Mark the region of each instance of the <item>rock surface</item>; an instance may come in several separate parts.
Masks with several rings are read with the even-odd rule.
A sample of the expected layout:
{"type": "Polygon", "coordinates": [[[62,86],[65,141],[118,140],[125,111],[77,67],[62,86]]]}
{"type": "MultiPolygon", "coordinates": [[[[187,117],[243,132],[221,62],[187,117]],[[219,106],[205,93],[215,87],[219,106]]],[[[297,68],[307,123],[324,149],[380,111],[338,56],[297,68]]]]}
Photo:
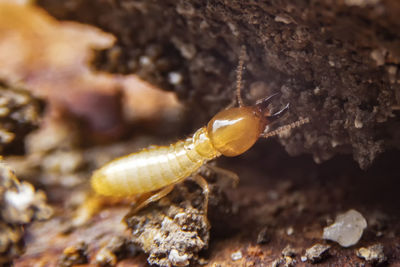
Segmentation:
{"type": "Polygon", "coordinates": [[[174,90],[187,105],[190,119],[186,125],[191,130],[208,121],[212,115],[232,102],[235,88],[235,71],[241,46],[245,44],[247,52],[244,77],[246,103],[253,103],[258,99],[276,92],[282,92],[281,103],[291,103],[291,110],[286,122],[291,122],[300,117],[309,117],[312,122],[289,136],[280,137],[280,141],[291,155],[310,152],[316,162],[322,162],[337,154],[350,153],[363,169],[368,167],[378,155],[387,149],[400,147],[398,135],[400,124],[398,119],[400,103],[400,73],[398,65],[400,61],[400,26],[398,18],[400,7],[397,0],[375,1],[268,1],[206,1],[198,0],[189,2],[176,0],[160,1],[128,0],[118,4],[102,1],[90,5],[78,0],[62,3],[46,0],[40,0],[40,4],[59,18],[77,20],[96,25],[118,36],[117,45],[98,56],[96,63],[100,69],[122,73],[134,73],[166,90],[174,90]]]}
{"type": "Polygon", "coordinates": [[[11,170],[2,162],[0,164],[0,265],[6,265],[12,262],[12,260],[23,253],[24,246],[23,245],[24,227],[35,220],[44,220],[50,218],[53,212],[51,207],[47,205],[45,193],[41,191],[36,191],[34,187],[29,183],[19,181],[11,170]]]}
{"type": "Polygon", "coordinates": [[[2,155],[13,154],[21,154],[24,150],[24,145],[23,140],[27,134],[38,127],[41,111],[39,101],[29,94],[29,92],[18,88],[11,88],[1,83],[0,80],[0,152],[2,155]]]}
{"type": "MultiPolygon", "coordinates": [[[[201,261],[198,254],[208,248],[210,236],[210,225],[203,205],[204,197],[201,190],[195,190],[190,182],[186,182],[177,186],[173,191],[159,202],[150,205],[136,214],[128,214],[125,219],[128,226],[132,232],[132,242],[149,255],[147,260],[149,264],[154,264],[158,266],[188,266],[193,263],[201,261]]],[[[217,187],[211,185],[211,200],[209,209],[214,209],[214,214],[218,214],[217,210],[223,210],[230,209],[229,202],[224,201],[225,196],[220,194],[217,187]]],[[[224,223],[223,213],[220,213],[218,219],[220,223],[224,223]]]]}

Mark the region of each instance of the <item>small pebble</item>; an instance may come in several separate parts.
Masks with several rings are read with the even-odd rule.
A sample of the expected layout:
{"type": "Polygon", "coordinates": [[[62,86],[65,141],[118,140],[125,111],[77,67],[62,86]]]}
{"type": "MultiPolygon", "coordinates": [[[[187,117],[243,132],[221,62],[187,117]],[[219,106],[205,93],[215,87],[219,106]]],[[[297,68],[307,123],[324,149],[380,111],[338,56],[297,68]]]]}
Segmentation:
{"type": "Polygon", "coordinates": [[[288,24],[292,23],[292,19],[288,16],[284,14],[280,14],[282,15],[277,15],[274,20],[277,22],[282,22],[280,23],[288,24]]]}
{"type": "Polygon", "coordinates": [[[356,244],[360,239],[362,235],[364,230],[367,226],[367,223],[365,219],[362,214],[355,210],[351,209],[345,213],[341,214],[336,217],[335,222],[331,225],[324,228],[323,239],[330,240],[334,241],[338,243],[343,247],[349,247],[356,244]]]}
{"type": "Polygon", "coordinates": [[[270,242],[271,239],[269,231],[267,227],[263,227],[265,228],[262,228],[258,234],[257,239],[257,244],[265,244],[269,242],[270,242]]]}
{"type": "Polygon", "coordinates": [[[99,250],[95,257],[95,261],[98,265],[103,266],[115,266],[117,262],[117,258],[115,254],[111,251],[105,248],[103,248],[99,250]]]}
{"type": "Polygon", "coordinates": [[[74,246],[72,246],[65,248],[59,259],[58,264],[58,266],[64,267],[68,267],[81,264],[85,264],[88,263],[88,245],[84,242],[80,242],[74,246]]]}
{"type": "Polygon", "coordinates": [[[288,227],[290,228],[287,228],[286,232],[288,236],[289,236],[293,235],[294,231],[293,227],[288,227]]]}
{"type": "Polygon", "coordinates": [[[356,255],[360,258],[362,258],[369,262],[373,264],[381,264],[386,261],[386,257],[383,250],[383,245],[379,244],[375,244],[368,247],[367,248],[363,247],[359,249],[356,251],[356,255]]]}
{"type": "Polygon", "coordinates": [[[283,263],[285,267],[289,267],[297,265],[296,264],[296,260],[294,258],[286,256],[285,255],[282,259],[282,263],[283,263]]]}
{"type": "Polygon", "coordinates": [[[235,261],[242,259],[242,255],[241,251],[238,251],[231,254],[231,258],[234,262],[235,261]]]}
{"type": "Polygon", "coordinates": [[[176,85],[181,84],[181,83],[183,79],[181,74],[177,72],[170,72],[168,75],[168,80],[170,84],[176,85]]]}
{"type": "Polygon", "coordinates": [[[145,56],[141,56],[139,59],[140,64],[143,66],[147,66],[151,64],[151,61],[149,57],[145,56]]]}
{"type": "Polygon", "coordinates": [[[287,245],[282,251],[282,255],[286,257],[292,257],[292,258],[296,256],[296,251],[291,245],[287,245]]]}
{"type": "Polygon", "coordinates": [[[329,245],[316,244],[311,247],[307,249],[305,255],[301,257],[301,260],[304,262],[308,259],[310,262],[315,263],[320,261],[328,255],[328,253],[327,253],[330,247],[329,245]]]}

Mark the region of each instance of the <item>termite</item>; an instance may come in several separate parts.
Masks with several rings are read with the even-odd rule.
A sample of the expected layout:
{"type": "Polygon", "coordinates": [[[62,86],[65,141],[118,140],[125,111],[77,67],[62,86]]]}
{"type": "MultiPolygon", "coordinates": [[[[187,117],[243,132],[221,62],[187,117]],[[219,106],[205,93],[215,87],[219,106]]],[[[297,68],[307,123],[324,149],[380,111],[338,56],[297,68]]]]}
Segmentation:
{"type": "Polygon", "coordinates": [[[171,192],[175,184],[192,175],[194,180],[203,188],[204,196],[204,208],[206,211],[208,204],[208,185],[204,178],[197,174],[198,169],[205,163],[222,155],[229,157],[240,155],[252,147],[260,137],[267,137],[278,134],[285,130],[296,127],[307,122],[307,118],[275,130],[272,134],[267,132],[267,126],[280,117],[288,110],[289,104],[275,114],[270,114],[268,106],[277,94],[260,100],[254,106],[244,106],[241,94],[241,81],[245,51],[243,47],[242,49],[237,70],[236,100],[239,107],[228,108],[219,112],[211,119],[207,125],[199,129],[190,137],[167,146],[160,146],[147,149],[115,159],[94,172],[91,179],[91,183],[94,190],[101,195],[122,197],[156,192],[136,206],[135,210],[139,210],[148,204],[161,198],[171,192]]]}

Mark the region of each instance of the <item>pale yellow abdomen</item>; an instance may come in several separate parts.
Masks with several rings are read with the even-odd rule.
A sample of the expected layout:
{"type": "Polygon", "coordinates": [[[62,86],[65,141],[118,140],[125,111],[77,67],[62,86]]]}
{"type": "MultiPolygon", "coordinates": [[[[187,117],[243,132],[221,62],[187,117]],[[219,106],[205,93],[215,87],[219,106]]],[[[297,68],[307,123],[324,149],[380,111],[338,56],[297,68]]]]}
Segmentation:
{"type": "Polygon", "coordinates": [[[147,149],[114,160],[110,162],[94,172],[91,181],[93,189],[98,193],[103,195],[118,196],[126,196],[149,192],[160,189],[168,185],[174,184],[196,172],[205,162],[214,158],[220,155],[214,148],[209,139],[206,128],[202,127],[193,136],[184,141],[180,141],[167,147],[156,147],[151,149],[147,149]]]}

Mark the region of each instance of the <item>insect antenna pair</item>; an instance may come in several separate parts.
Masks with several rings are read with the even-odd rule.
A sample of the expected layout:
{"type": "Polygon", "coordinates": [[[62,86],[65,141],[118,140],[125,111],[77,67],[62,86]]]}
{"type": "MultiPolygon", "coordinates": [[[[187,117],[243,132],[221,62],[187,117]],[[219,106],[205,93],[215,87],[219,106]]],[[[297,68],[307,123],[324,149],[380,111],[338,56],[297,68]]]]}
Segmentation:
{"type": "MultiPolygon", "coordinates": [[[[268,125],[260,136],[260,137],[267,138],[275,136],[281,134],[290,130],[298,127],[302,125],[310,122],[309,118],[301,118],[298,120],[289,124],[281,126],[272,131],[270,130],[274,124],[288,112],[290,104],[288,102],[282,109],[278,111],[273,114],[267,116],[269,123],[268,125]]],[[[242,88],[244,61],[246,53],[246,49],[243,45],[240,52],[238,66],[236,72],[236,104],[240,107],[244,107],[244,102],[241,93],[242,88]]],[[[280,95],[280,93],[275,93],[266,98],[260,100],[256,102],[256,105],[261,105],[263,109],[267,109],[267,107],[272,101],[276,97],[280,95]]]]}

